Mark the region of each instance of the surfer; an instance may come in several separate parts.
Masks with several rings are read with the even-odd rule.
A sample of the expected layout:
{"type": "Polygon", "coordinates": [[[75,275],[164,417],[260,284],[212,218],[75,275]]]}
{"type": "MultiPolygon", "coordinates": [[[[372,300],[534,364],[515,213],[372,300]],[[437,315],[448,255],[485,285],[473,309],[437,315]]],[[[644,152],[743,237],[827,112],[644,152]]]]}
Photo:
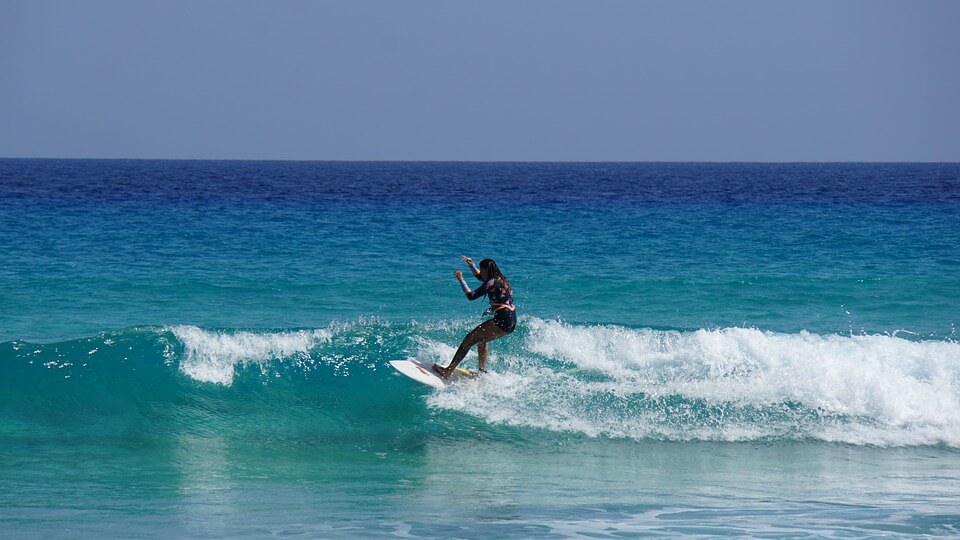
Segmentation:
{"type": "Polygon", "coordinates": [[[493,314],[493,318],[482,323],[465,336],[449,365],[445,367],[434,364],[432,369],[444,378],[448,378],[453,372],[472,346],[476,345],[479,358],[479,370],[485,373],[488,349],[486,344],[514,331],[517,321],[512,288],[509,282],[492,259],[483,259],[477,269],[471,258],[463,256],[462,260],[466,263],[475,277],[483,283],[475,290],[471,290],[464,279],[461,271],[455,269],[454,274],[458,280],[465,295],[471,301],[486,295],[491,305],[483,315],[493,314]]]}

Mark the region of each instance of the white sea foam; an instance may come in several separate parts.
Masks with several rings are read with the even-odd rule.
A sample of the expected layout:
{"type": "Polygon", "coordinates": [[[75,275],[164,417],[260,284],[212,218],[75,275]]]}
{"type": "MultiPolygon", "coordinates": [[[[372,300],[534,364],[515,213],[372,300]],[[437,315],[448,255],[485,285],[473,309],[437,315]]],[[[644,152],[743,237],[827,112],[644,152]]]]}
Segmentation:
{"type": "Polygon", "coordinates": [[[199,381],[216,383],[228,386],[232,384],[236,366],[270,361],[306,357],[312,348],[332,337],[332,332],[325,329],[304,331],[269,333],[235,332],[221,332],[204,330],[195,326],[182,325],[168,328],[183,345],[183,352],[179,364],[180,370],[187,375],[199,381]]]}
{"type": "Polygon", "coordinates": [[[681,440],[755,440],[763,438],[813,438],[827,441],[881,445],[945,444],[960,448],[960,343],[945,341],[912,341],[885,335],[819,335],[807,332],[787,334],[740,328],[679,332],[604,326],[580,326],[531,318],[524,323],[528,330],[520,354],[505,356],[491,367],[497,371],[480,384],[461,385],[429,397],[432,406],[464,411],[494,422],[603,436],[681,440]]]}

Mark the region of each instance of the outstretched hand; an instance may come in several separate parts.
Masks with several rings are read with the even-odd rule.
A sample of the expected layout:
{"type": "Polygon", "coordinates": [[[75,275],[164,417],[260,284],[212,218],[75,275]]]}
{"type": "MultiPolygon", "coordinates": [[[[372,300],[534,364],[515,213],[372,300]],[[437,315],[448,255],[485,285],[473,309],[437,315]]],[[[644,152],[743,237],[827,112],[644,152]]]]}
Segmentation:
{"type": "Polygon", "coordinates": [[[454,272],[453,273],[458,280],[462,279],[462,272],[458,270],[454,270],[454,272]]]}
{"type": "Polygon", "coordinates": [[[462,256],[461,258],[463,262],[469,265],[472,265],[473,263],[473,259],[467,256],[462,256]]]}

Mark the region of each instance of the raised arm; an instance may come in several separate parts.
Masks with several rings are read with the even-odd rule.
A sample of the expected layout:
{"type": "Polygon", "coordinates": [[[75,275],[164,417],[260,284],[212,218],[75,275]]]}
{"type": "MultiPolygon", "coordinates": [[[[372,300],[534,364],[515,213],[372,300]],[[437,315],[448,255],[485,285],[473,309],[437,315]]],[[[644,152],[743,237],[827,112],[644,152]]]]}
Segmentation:
{"type": "Polygon", "coordinates": [[[487,292],[487,287],[486,283],[483,284],[475,290],[471,290],[463,278],[462,272],[455,270],[454,274],[458,280],[465,295],[471,301],[484,296],[487,292]]]}
{"type": "Polygon", "coordinates": [[[475,266],[471,258],[466,256],[462,256],[462,261],[466,263],[475,277],[479,280],[483,281],[482,280],[479,269],[475,266]]]}

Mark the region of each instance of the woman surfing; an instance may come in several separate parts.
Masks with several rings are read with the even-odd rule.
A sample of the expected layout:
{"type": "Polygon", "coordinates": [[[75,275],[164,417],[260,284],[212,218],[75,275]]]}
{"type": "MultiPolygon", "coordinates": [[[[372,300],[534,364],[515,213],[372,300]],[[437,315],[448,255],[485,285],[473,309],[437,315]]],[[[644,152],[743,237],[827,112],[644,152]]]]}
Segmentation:
{"type": "Polygon", "coordinates": [[[483,283],[475,290],[471,290],[464,279],[461,271],[455,269],[454,274],[458,280],[465,295],[471,301],[486,295],[491,305],[483,314],[487,315],[492,314],[493,318],[482,323],[466,335],[448,366],[433,365],[433,370],[444,379],[448,379],[472,346],[476,345],[479,358],[479,371],[485,373],[488,352],[487,343],[509,334],[515,330],[517,318],[513,300],[513,291],[509,282],[492,259],[483,259],[477,269],[471,258],[463,256],[462,260],[466,263],[475,277],[483,283]]]}

